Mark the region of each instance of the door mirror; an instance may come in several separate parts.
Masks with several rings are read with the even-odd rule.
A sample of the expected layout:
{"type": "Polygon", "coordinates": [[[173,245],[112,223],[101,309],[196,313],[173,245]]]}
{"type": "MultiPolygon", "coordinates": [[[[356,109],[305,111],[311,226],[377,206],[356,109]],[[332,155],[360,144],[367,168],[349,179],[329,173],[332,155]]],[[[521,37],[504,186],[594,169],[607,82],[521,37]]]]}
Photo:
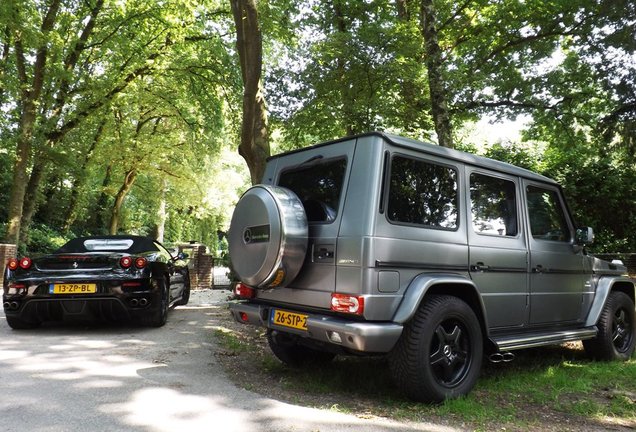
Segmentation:
{"type": "Polygon", "coordinates": [[[580,245],[587,245],[592,244],[594,240],[594,235],[592,227],[583,227],[576,230],[576,243],[580,245]]]}

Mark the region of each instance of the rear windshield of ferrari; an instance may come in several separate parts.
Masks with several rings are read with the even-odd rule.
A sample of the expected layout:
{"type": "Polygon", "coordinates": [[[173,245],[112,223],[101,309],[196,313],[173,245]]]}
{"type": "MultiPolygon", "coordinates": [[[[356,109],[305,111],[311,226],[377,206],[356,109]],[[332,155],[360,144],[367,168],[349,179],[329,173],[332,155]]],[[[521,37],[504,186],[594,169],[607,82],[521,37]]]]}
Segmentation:
{"type": "Polygon", "coordinates": [[[84,241],[84,247],[89,251],[125,251],[129,249],[133,245],[134,241],[130,239],[113,240],[109,239],[88,239],[84,241]]]}
{"type": "Polygon", "coordinates": [[[125,237],[115,236],[105,237],[82,237],[71,240],[55,252],[60,253],[75,253],[98,252],[120,252],[135,253],[151,251],[157,251],[158,249],[153,240],[149,238],[136,236],[125,237]]]}

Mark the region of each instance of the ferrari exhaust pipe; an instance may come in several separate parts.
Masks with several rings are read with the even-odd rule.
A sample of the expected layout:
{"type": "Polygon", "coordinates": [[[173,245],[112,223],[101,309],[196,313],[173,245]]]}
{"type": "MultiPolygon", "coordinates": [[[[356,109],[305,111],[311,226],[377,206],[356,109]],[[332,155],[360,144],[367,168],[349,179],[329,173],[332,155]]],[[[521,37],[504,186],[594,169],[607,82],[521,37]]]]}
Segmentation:
{"type": "Polygon", "coordinates": [[[139,305],[142,307],[144,307],[148,304],[148,300],[145,298],[141,298],[139,301],[139,305]]]}
{"type": "Polygon", "coordinates": [[[131,306],[135,307],[138,306],[139,301],[135,298],[132,298],[130,301],[131,306]]]}
{"type": "Polygon", "coordinates": [[[9,310],[11,309],[11,305],[10,302],[4,302],[3,305],[4,309],[8,309],[9,310]]]}

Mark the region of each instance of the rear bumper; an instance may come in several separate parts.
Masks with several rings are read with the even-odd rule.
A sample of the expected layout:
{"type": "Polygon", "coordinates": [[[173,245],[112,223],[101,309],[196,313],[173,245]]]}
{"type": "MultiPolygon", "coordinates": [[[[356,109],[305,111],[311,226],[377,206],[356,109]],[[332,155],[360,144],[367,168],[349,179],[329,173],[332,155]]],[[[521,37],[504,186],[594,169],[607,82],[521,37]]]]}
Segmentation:
{"type": "Polygon", "coordinates": [[[237,322],[255,325],[290,333],[325,343],[343,347],[355,351],[370,353],[387,353],[394,347],[402,332],[403,326],[395,323],[379,322],[358,322],[330,316],[309,313],[307,321],[307,331],[298,330],[274,325],[269,321],[270,306],[247,303],[231,303],[230,310],[237,322]]]}
{"type": "Polygon", "coordinates": [[[139,285],[123,291],[122,286],[110,281],[94,281],[98,284],[97,292],[93,294],[72,294],[58,295],[46,293],[46,283],[34,282],[25,290],[18,293],[7,293],[6,287],[2,297],[3,307],[6,316],[11,316],[30,323],[38,323],[48,321],[59,321],[69,318],[88,318],[109,321],[116,321],[134,319],[152,313],[160,307],[160,293],[148,280],[142,280],[139,285]]]}

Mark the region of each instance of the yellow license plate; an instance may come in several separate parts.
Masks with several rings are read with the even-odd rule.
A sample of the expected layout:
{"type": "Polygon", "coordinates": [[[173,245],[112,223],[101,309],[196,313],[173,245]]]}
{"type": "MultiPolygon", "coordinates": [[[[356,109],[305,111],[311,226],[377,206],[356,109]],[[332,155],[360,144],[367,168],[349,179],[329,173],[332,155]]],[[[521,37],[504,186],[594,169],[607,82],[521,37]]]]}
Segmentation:
{"type": "Polygon", "coordinates": [[[97,293],[97,285],[92,283],[68,283],[64,284],[49,284],[49,294],[80,294],[97,293]]]}
{"type": "Polygon", "coordinates": [[[307,315],[290,312],[277,309],[272,309],[271,314],[271,323],[276,325],[307,331],[307,315]]]}

